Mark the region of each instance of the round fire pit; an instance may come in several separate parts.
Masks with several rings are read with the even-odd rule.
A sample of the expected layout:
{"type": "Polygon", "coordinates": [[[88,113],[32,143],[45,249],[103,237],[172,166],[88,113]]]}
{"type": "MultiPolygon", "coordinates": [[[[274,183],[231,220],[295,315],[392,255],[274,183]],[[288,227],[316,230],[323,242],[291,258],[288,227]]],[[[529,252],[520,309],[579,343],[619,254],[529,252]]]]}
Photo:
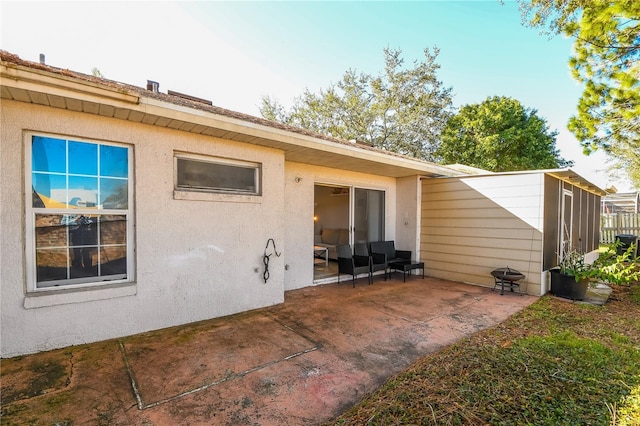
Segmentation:
{"type": "Polygon", "coordinates": [[[518,287],[518,292],[521,296],[519,281],[525,278],[525,275],[514,269],[507,267],[505,268],[498,268],[492,271],[491,274],[494,278],[494,290],[497,286],[501,286],[501,295],[505,294],[504,293],[505,285],[509,285],[510,291],[512,292],[514,291],[514,287],[518,287]]]}

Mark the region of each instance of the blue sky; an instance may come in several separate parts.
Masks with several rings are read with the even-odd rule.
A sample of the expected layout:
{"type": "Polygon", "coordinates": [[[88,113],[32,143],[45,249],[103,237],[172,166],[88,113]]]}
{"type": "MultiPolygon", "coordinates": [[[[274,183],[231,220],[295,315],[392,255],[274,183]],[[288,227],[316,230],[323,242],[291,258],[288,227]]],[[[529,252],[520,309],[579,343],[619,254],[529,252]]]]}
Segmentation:
{"type": "Polygon", "coordinates": [[[551,129],[559,131],[558,145],[564,158],[576,161],[575,171],[602,187],[613,184],[619,189],[628,190],[627,183],[610,179],[606,173],[605,158],[602,154],[586,157],[566,125],[576,106],[581,90],[572,78],[567,64],[571,51],[572,41],[561,37],[550,38],[522,25],[517,3],[497,0],[474,1],[372,2],[142,2],[53,2],[13,1],[1,0],[0,5],[0,48],[17,54],[24,59],[37,61],[39,53],[44,53],[48,64],[87,73],[95,66],[107,78],[145,87],[147,79],[159,81],[161,91],[174,90],[211,100],[215,105],[257,116],[261,97],[268,95],[287,105],[306,88],[314,92],[338,81],[349,67],[373,75],[383,70],[383,48],[402,49],[406,65],[423,58],[424,48],[440,47],[438,78],[453,88],[455,106],[480,102],[489,96],[501,95],[515,98],[547,120],[551,129]]]}

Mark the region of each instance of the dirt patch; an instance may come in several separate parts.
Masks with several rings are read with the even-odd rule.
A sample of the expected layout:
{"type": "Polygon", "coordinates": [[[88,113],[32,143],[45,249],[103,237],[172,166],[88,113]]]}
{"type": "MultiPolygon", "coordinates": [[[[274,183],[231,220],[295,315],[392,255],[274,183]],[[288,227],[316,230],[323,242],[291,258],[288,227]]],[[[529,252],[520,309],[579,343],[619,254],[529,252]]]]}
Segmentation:
{"type": "MultiPolygon", "coordinates": [[[[141,336],[130,340],[122,345],[129,369],[136,383],[143,407],[179,397],[186,394],[200,391],[259,369],[316,348],[312,342],[268,317],[255,315],[227,319],[204,333],[196,335],[190,333],[189,338],[185,338],[186,333],[178,332],[174,335],[165,335],[165,339],[158,339],[155,335],[141,336]]],[[[269,383],[262,385],[262,393],[269,393],[269,383]]]]}
{"type": "Polygon", "coordinates": [[[28,363],[22,363],[20,358],[15,358],[2,361],[2,380],[0,390],[2,397],[3,404],[9,404],[14,402],[28,399],[60,390],[69,385],[72,373],[72,353],[55,351],[35,355],[28,363]]]}

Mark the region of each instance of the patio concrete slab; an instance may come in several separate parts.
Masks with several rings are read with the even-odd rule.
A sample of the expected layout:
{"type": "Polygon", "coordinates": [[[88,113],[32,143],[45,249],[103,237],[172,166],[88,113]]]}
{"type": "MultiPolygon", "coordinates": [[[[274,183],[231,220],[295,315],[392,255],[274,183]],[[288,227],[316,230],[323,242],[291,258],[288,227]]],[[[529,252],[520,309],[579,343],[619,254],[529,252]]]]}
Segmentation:
{"type": "Polygon", "coordinates": [[[236,315],[89,345],[74,347],[2,361],[2,424],[42,423],[161,425],[172,424],[273,425],[317,424],[335,417],[419,358],[480,330],[494,326],[538,298],[494,292],[490,289],[442,280],[412,276],[404,284],[397,274],[387,282],[376,276],[373,286],[361,278],[352,289],[351,282],[318,286],[287,292],[283,304],[236,315]]]}

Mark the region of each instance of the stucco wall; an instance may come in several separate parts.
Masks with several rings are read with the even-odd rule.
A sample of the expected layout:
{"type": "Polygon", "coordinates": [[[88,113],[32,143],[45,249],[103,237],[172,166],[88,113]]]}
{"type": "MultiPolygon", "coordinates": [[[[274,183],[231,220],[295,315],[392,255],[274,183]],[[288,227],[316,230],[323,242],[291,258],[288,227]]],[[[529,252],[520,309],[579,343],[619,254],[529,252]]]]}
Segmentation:
{"type": "Polygon", "coordinates": [[[412,177],[400,178],[397,181],[397,200],[396,207],[397,211],[396,222],[396,237],[397,241],[396,248],[403,250],[411,250],[413,259],[420,259],[420,228],[421,188],[419,176],[410,176],[412,177]]]}
{"type": "Polygon", "coordinates": [[[287,269],[285,273],[285,290],[289,290],[308,286],[313,284],[314,201],[314,184],[329,184],[343,186],[353,186],[371,189],[384,190],[386,195],[385,212],[386,227],[385,232],[387,239],[394,239],[396,235],[396,179],[329,168],[320,167],[294,162],[285,162],[285,254],[287,269]]]}
{"type": "MultiPolygon", "coordinates": [[[[2,325],[1,345],[3,357],[111,338],[224,315],[282,302],[284,295],[284,257],[271,256],[269,281],[264,284],[262,256],[268,239],[273,237],[279,250],[284,250],[285,232],[285,190],[290,184],[285,182],[284,157],[282,151],[119,120],[3,100],[1,104],[0,203],[2,236],[0,248],[2,325]],[[80,291],[53,292],[37,295],[25,294],[24,191],[23,187],[25,130],[96,140],[129,144],[134,150],[135,231],[136,275],[133,284],[80,291]],[[239,196],[193,197],[188,194],[173,193],[173,150],[262,163],[262,197],[239,196]]],[[[309,248],[313,231],[309,231],[309,248]]]]}

